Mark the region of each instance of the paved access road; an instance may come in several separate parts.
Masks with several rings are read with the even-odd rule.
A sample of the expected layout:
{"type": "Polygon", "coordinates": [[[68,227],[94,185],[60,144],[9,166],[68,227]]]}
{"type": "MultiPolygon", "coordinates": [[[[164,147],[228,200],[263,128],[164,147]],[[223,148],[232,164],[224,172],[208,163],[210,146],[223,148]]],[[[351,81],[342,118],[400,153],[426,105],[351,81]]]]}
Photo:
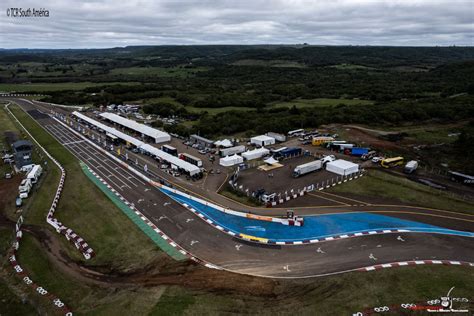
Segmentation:
{"type": "MultiPolygon", "coordinates": [[[[474,262],[474,245],[472,238],[435,234],[408,233],[375,235],[337,240],[315,244],[296,246],[287,246],[263,245],[242,241],[217,230],[164,194],[121,166],[99,150],[85,141],[74,133],[51,118],[41,116],[35,120],[65,147],[97,173],[163,231],[182,247],[197,257],[221,267],[235,272],[270,277],[308,277],[342,272],[376,264],[415,260],[453,260],[474,262]]],[[[40,104],[26,100],[12,99],[26,111],[37,110],[46,111],[40,104]]],[[[472,230],[472,222],[466,222],[469,226],[472,230]]]]}

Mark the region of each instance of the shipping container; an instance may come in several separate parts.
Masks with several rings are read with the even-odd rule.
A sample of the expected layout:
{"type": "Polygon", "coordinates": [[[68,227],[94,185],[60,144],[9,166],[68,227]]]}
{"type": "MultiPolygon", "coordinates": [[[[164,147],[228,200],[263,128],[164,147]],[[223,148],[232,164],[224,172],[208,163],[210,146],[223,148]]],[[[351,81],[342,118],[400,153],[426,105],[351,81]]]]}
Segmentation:
{"type": "Polygon", "coordinates": [[[282,157],[286,158],[289,157],[300,156],[302,153],[302,149],[297,147],[290,147],[292,148],[287,148],[281,151],[274,155],[277,157],[282,157]]]}
{"type": "Polygon", "coordinates": [[[356,156],[361,156],[368,153],[369,152],[369,148],[353,147],[351,150],[351,155],[356,156]]]}
{"type": "Polygon", "coordinates": [[[235,154],[239,154],[240,153],[245,152],[246,148],[245,146],[241,145],[240,146],[236,146],[227,148],[223,148],[219,150],[219,155],[222,157],[230,156],[235,154]]]}

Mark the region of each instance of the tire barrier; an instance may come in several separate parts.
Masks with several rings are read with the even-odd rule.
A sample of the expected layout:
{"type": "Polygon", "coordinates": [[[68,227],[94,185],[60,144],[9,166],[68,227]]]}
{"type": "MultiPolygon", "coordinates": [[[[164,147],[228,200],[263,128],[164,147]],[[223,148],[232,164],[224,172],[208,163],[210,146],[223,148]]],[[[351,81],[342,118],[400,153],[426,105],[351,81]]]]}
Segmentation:
{"type": "Polygon", "coordinates": [[[17,252],[20,246],[20,242],[23,235],[21,227],[23,222],[23,218],[24,217],[20,216],[16,224],[15,229],[16,238],[12,245],[9,257],[9,261],[13,269],[18,277],[20,277],[23,282],[30,287],[37,293],[43,297],[46,298],[52,302],[53,306],[57,309],[58,313],[61,313],[66,316],[72,316],[73,314],[71,311],[61,299],[56,296],[48,291],[43,287],[34,282],[29,276],[26,270],[19,264],[17,256],[17,252]]]}
{"type": "Polygon", "coordinates": [[[94,250],[86,243],[84,239],[78,236],[72,229],[67,227],[54,217],[54,214],[57,208],[61,195],[65,181],[66,175],[66,171],[61,165],[33,136],[23,125],[9,109],[7,104],[5,107],[10,114],[25,131],[29,136],[38,146],[55,165],[59,168],[61,172],[61,176],[54,199],[48,212],[46,218],[46,222],[52,226],[56,231],[58,233],[65,236],[67,240],[73,243],[78,250],[79,250],[86,260],[88,260],[95,256],[94,250]]]}

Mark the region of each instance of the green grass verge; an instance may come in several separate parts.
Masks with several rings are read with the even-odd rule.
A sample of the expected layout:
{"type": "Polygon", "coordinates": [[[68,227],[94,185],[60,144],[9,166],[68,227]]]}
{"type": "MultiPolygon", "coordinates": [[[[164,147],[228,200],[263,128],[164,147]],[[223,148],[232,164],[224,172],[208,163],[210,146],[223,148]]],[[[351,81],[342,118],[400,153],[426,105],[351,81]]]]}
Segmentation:
{"type": "MultiPolygon", "coordinates": [[[[56,215],[58,219],[73,229],[87,241],[96,252],[97,256],[85,264],[106,265],[114,269],[131,269],[142,266],[165,255],[145,236],[129,220],[82,172],[78,160],[30,117],[18,107],[14,106],[10,109],[22,123],[49,152],[63,165],[67,172],[67,177],[56,215]]],[[[41,188],[41,192],[33,195],[34,207],[30,209],[26,220],[29,223],[46,226],[45,217],[55,193],[60,173],[56,167],[52,168],[50,162],[51,178],[45,178],[41,188]]],[[[71,244],[61,237],[62,242],[68,245],[65,248],[70,256],[78,260],[83,260],[82,256],[71,244]]]]}
{"type": "Polygon", "coordinates": [[[465,201],[459,200],[453,198],[445,192],[433,189],[404,178],[402,178],[376,170],[370,170],[365,176],[355,181],[348,182],[342,185],[336,186],[328,190],[328,192],[349,193],[364,196],[370,196],[388,198],[403,204],[415,205],[447,210],[462,212],[472,214],[474,213],[474,205],[465,201]]]}
{"type": "Polygon", "coordinates": [[[316,99],[296,99],[291,101],[285,102],[278,102],[269,106],[274,108],[281,107],[291,107],[295,106],[298,108],[315,108],[320,107],[335,106],[340,104],[349,105],[347,106],[364,105],[373,104],[373,102],[368,100],[348,99],[337,99],[320,98],[316,99]]]}
{"type": "Polygon", "coordinates": [[[174,259],[180,261],[185,260],[188,258],[181,253],[175,248],[173,247],[164,239],[157,233],[137,215],[135,213],[132,209],[123,202],[109,189],[92,174],[85,164],[81,163],[81,167],[83,171],[86,175],[112,202],[134,223],[162,250],[174,259]]]}

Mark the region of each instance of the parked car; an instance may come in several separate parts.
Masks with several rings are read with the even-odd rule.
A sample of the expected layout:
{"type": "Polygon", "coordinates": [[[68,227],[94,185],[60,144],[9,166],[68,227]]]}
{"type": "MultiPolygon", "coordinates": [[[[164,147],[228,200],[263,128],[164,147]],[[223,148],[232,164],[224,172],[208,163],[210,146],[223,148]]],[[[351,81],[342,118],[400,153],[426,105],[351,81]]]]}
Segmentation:
{"type": "Polygon", "coordinates": [[[20,198],[19,195],[16,199],[15,203],[16,205],[16,207],[21,207],[22,205],[22,198],[20,198]]]}
{"type": "Polygon", "coordinates": [[[12,174],[10,173],[5,173],[5,178],[7,179],[11,179],[12,178],[12,174]]]}
{"type": "Polygon", "coordinates": [[[380,163],[384,158],[385,157],[375,156],[377,157],[373,157],[371,161],[373,162],[371,163],[380,163]]]}
{"type": "Polygon", "coordinates": [[[199,150],[199,153],[203,155],[204,155],[208,152],[205,150],[199,150]]]}

